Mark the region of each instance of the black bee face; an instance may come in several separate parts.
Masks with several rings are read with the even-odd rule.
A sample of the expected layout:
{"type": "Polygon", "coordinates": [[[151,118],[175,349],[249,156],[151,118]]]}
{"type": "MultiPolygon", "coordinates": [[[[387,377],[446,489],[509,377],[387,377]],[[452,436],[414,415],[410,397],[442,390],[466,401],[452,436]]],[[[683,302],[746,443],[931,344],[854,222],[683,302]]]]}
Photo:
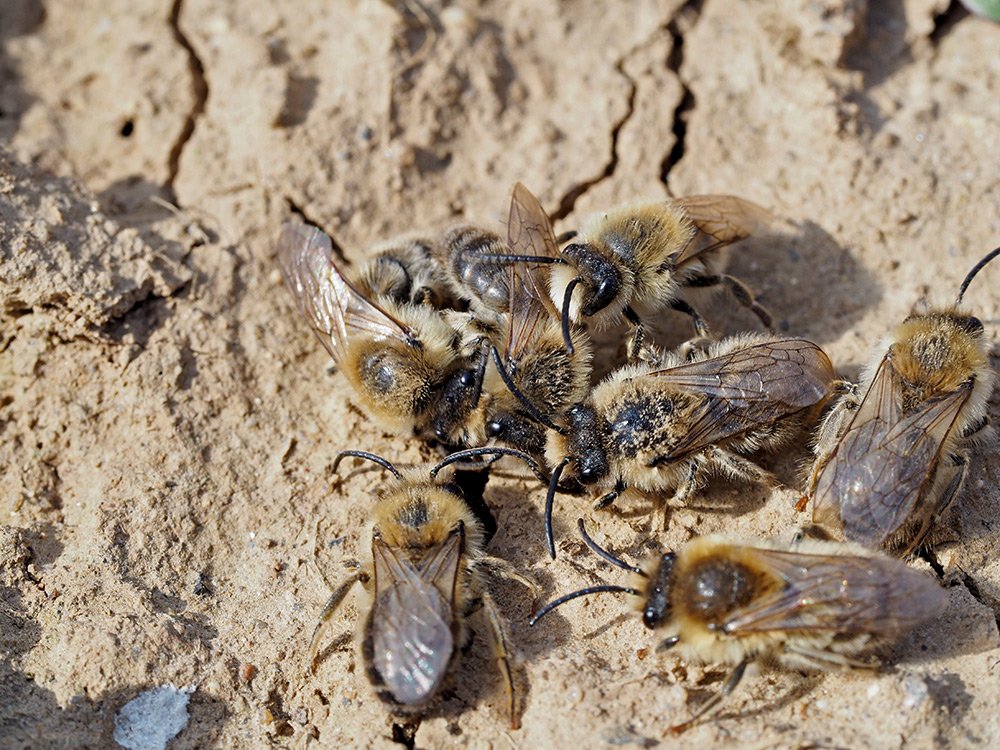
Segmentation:
{"type": "Polygon", "coordinates": [[[474,370],[465,369],[457,372],[448,379],[443,388],[437,414],[434,421],[434,433],[438,440],[449,445],[456,445],[456,434],[460,432],[468,417],[475,409],[478,404],[481,393],[481,384],[474,370]]]}
{"type": "Polygon", "coordinates": [[[563,254],[572,259],[586,290],[584,296],[581,311],[584,316],[591,316],[609,306],[621,294],[622,278],[620,270],[615,265],[587,244],[572,244],[563,249],[563,254]]]}
{"type": "Polygon", "coordinates": [[[646,595],[646,602],[643,608],[642,617],[644,626],[650,629],[656,629],[666,622],[671,616],[671,609],[670,596],[676,556],[672,551],[662,555],[656,570],[650,579],[646,595]]]}
{"type": "Polygon", "coordinates": [[[567,411],[569,434],[568,444],[570,454],[576,466],[576,476],[581,483],[587,485],[595,483],[606,477],[609,472],[607,455],[599,435],[597,415],[594,409],[584,404],[576,404],[567,411]]]}

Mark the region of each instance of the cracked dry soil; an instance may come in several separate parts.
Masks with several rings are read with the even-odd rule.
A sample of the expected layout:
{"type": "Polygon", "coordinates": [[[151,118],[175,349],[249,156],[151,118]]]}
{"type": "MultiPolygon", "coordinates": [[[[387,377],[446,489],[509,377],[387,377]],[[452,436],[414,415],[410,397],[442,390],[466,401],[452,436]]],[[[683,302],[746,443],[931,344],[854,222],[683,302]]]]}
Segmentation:
{"type": "MultiPolygon", "coordinates": [[[[407,2],[231,0],[8,0],[0,5],[0,242],[0,747],[111,747],[114,714],[141,690],[158,685],[194,686],[189,723],[169,747],[584,747],[963,747],[995,745],[1000,737],[1000,594],[998,461],[990,448],[976,454],[965,494],[918,565],[948,586],[949,611],[896,645],[885,673],[814,676],[767,672],[747,681],[718,718],[674,739],[665,730],[718,687],[725,673],[651,652],[653,640],[614,598],[579,602],[530,631],[528,592],[513,584],[495,590],[518,655],[524,728],[508,731],[500,683],[478,633],[440,707],[415,727],[394,726],[367,684],[350,636],[362,615],[354,598],[339,615],[317,675],[307,675],[307,641],[330,587],[364,543],[361,532],[380,476],[357,471],[335,492],[329,464],[339,448],[370,449],[404,465],[436,458],[416,440],[382,433],[347,405],[344,389],[281,287],[272,246],[280,223],[295,212],[330,233],[342,258],[357,263],[374,241],[411,228],[435,228],[462,218],[498,225],[511,184],[521,179],[541,198],[563,232],[593,211],[627,200],[717,192],[737,194],[772,208],[782,231],[744,243],[732,269],[759,292],[785,330],[821,343],[844,375],[855,377],[873,345],[919,300],[950,301],[965,271],[1000,238],[1000,29],[943,0],[642,1],[612,6],[579,2],[407,2]]],[[[510,471],[491,478],[486,494],[500,527],[489,549],[539,580],[545,598],[585,583],[619,578],[587,553],[571,531],[582,501],[560,499],[558,563],[546,560],[541,525],[542,488],[510,471]]],[[[677,511],[656,544],[676,545],[697,531],[788,538],[796,526],[793,489],[714,488],[697,506],[677,511]]],[[[647,549],[651,516],[639,501],[590,517],[589,528],[608,546],[636,558],[647,549]]],[[[994,266],[967,295],[996,353],[1000,307],[994,266]]],[[[720,298],[707,315],[722,332],[754,326],[753,319],[720,298]]],[[[793,451],[769,464],[787,484],[797,485],[804,456],[793,451]]],[[[668,345],[684,338],[686,321],[665,315],[658,335],[668,345]]]]}

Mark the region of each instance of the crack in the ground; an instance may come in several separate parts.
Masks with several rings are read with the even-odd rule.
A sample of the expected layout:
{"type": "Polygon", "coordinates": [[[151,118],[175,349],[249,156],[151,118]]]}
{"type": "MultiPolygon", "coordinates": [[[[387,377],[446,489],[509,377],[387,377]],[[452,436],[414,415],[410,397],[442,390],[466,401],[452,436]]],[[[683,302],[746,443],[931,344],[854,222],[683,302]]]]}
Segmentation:
{"type": "Polygon", "coordinates": [[[199,118],[204,113],[209,94],[209,90],[204,65],[190,41],[181,28],[180,17],[184,0],[174,0],[170,14],[169,22],[175,40],[179,46],[185,50],[188,58],[188,66],[191,77],[191,85],[194,101],[186,117],[181,131],[171,148],[168,157],[168,175],[163,187],[172,203],[179,206],[174,186],[179,170],[180,161],[183,151],[193,135],[199,118]]]}
{"type": "Polygon", "coordinates": [[[997,623],[998,630],[1000,630],[1000,609],[996,609],[986,596],[982,594],[976,581],[970,574],[958,567],[953,571],[946,573],[943,566],[937,558],[933,551],[925,547],[920,547],[914,555],[927,562],[942,585],[946,587],[960,585],[964,587],[975,600],[992,612],[997,623]]]}
{"type": "Polygon", "coordinates": [[[672,39],[672,48],[667,60],[667,68],[675,75],[683,90],[683,95],[673,114],[673,132],[675,141],[661,163],[660,178],[669,191],[669,177],[672,170],[684,157],[686,145],[687,120],[695,104],[695,98],[691,89],[681,74],[681,70],[684,60],[684,32],[681,24],[687,25],[689,30],[697,22],[703,11],[703,0],[688,0],[674,15],[666,28],[672,39]]]}
{"type": "Polygon", "coordinates": [[[566,217],[572,212],[578,199],[594,186],[613,175],[619,161],[618,148],[618,142],[621,131],[633,115],[638,87],[636,81],[625,71],[625,63],[636,50],[631,50],[614,64],[616,69],[628,82],[629,89],[625,114],[614,125],[611,132],[611,152],[610,157],[602,172],[594,178],[576,184],[560,199],[559,206],[551,216],[553,222],[566,217]]]}
{"type": "Polygon", "coordinates": [[[322,224],[306,213],[304,209],[291,198],[286,195],[284,198],[288,205],[291,212],[307,224],[315,227],[326,234],[330,240],[333,252],[340,262],[347,265],[351,265],[350,261],[346,256],[342,246],[336,239],[331,232],[326,229],[322,224]]]}

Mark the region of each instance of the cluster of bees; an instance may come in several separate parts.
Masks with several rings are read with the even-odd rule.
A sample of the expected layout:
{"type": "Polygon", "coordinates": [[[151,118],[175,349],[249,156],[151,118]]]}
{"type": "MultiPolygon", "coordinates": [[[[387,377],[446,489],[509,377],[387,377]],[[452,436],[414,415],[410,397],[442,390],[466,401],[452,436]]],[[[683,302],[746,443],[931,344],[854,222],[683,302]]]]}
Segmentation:
{"type": "Polygon", "coordinates": [[[791,544],[742,544],[717,537],[698,537],[637,567],[598,546],[578,521],[579,533],[594,554],[633,575],[631,584],[593,586],[569,593],[535,612],[530,625],[572,599],[606,591],[635,596],[644,624],[688,659],[733,667],[722,689],[673,730],[681,731],[717,708],[753,662],[818,670],[872,665],[854,657],[938,614],[947,598],[936,580],[902,562],[924,541],[935,520],[961,494],[972,446],[986,434],[988,401],[994,382],[980,320],[958,308],[971,279],[1000,252],[998,247],[970,271],[954,305],[912,314],[879,344],[857,385],[837,379],[829,357],[812,341],[750,332],[716,340],[690,301],[694,289],[725,287],[769,329],[771,318],[743,282],[725,273],[723,249],[757,231],[769,221],[766,210],[733,196],[706,196],[612,209],[589,220],[577,231],[557,238],[539,201],[520,183],[513,190],[505,236],[476,226],[457,226],[438,236],[408,236],[379,246],[353,277],[336,265],[328,236],[304,223],[286,223],[277,246],[282,273],[295,301],[349,384],[356,404],[384,428],[429,439],[449,454],[431,470],[398,470],[390,461],[366,451],[341,451],[333,469],[348,455],[375,462],[393,475],[373,510],[370,558],[333,592],[312,638],[313,669],[323,629],[356,582],[372,594],[360,644],[371,683],[397,715],[419,714],[436,695],[467,638],[466,617],[481,611],[507,690],[512,727],[520,720],[506,629],[487,588],[488,578],[511,578],[537,590],[506,561],[486,554],[484,524],[455,480],[455,468],[484,467],[507,455],[519,459],[546,485],[545,530],[550,555],[556,557],[552,520],[556,494],[591,494],[595,508],[606,508],[628,490],[683,506],[715,475],[750,483],[779,484],[753,457],[781,449],[816,424],[813,463],[798,510],[811,504],[813,518],[791,544]],[[587,330],[630,325],[624,363],[596,385],[591,382],[594,348],[587,330]],[[663,350],[651,338],[642,320],[665,308],[688,315],[696,335],[674,351],[663,350]]]}

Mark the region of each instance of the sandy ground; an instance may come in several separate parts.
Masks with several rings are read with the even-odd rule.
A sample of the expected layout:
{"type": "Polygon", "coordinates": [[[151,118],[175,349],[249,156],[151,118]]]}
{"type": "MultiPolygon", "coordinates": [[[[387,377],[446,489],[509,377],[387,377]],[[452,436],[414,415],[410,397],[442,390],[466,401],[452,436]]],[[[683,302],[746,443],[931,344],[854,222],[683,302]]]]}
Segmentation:
{"type": "MultiPolygon", "coordinates": [[[[1000,238],[1000,29],[943,0],[642,1],[613,7],[583,2],[405,3],[237,0],[5,0],[0,6],[0,230],[0,747],[110,747],[115,713],[140,691],[163,684],[191,687],[190,722],[169,747],[390,747],[395,729],[367,683],[351,639],[362,599],[351,599],[332,629],[334,643],[314,676],[307,674],[307,640],[342,561],[357,556],[378,473],[356,473],[334,492],[330,458],[342,447],[369,449],[406,465],[436,458],[415,439],[382,433],[348,406],[344,386],[296,314],[276,272],[273,243],[279,223],[295,213],[327,229],[345,259],[356,263],[380,237],[466,218],[498,226],[511,184],[520,179],[538,194],[564,231],[589,212],[631,199],[726,191],[771,207],[783,231],[742,246],[732,267],[760,293],[785,330],[820,342],[846,376],[855,376],[876,342],[920,300],[949,302],[966,270],[1000,238]]],[[[975,456],[968,488],[929,557],[949,588],[950,610],[900,643],[885,674],[812,675],[765,673],[748,681],[718,718],[675,740],[665,730],[718,687],[726,673],[650,652],[655,641],[618,600],[595,598],[529,630],[530,595],[513,583],[494,590],[510,627],[525,691],[523,729],[508,731],[500,685],[480,632],[457,671],[454,687],[415,731],[416,747],[967,747],[1000,742],[1000,523],[997,461],[988,449],[975,456]]],[[[486,494],[501,527],[489,549],[539,581],[545,597],[619,574],[589,556],[570,530],[578,513],[605,544],[637,557],[648,548],[650,518],[641,503],[589,517],[581,499],[560,499],[560,560],[545,558],[539,485],[511,475],[492,479],[486,494]]],[[[733,486],[676,515],[656,545],[676,545],[696,531],[788,538],[799,521],[790,508],[797,494],[733,486]]],[[[997,266],[975,284],[966,301],[983,319],[995,352],[1000,327],[997,266]]],[[[753,319],[721,299],[708,316],[721,331],[753,327],[753,319]]],[[[804,454],[793,452],[769,464],[793,486],[804,454]]],[[[679,341],[686,322],[666,320],[664,342],[679,341]]]]}

